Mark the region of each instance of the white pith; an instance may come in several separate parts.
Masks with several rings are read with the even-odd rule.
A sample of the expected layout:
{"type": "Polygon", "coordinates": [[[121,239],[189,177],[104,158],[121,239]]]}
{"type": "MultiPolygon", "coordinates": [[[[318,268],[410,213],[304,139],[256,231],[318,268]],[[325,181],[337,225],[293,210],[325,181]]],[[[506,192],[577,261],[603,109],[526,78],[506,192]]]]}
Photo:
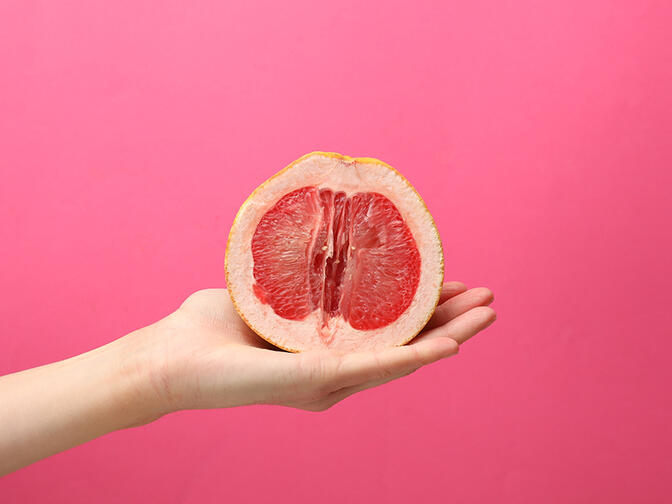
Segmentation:
{"type": "Polygon", "coordinates": [[[380,163],[343,159],[317,153],[304,158],[264,184],[241,207],[230,233],[226,257],[228,288],[233,300],[244,319],[256,332],[269,341],[283,348],[296,351],[321,348],[343,351],[376,349],[405,343],[419,331],[436,305],[443,278],[443,257],[440,239],[432,218],[422,200],[406,180],[395,171],[380,163]],[[339,316],[330,320],[328,327],[324,329],[319,309],[300,321],[287,320],[275,314],[270,306],[260,302],[252,290],[254,283],[251,244],[252,237],[261,218],[282,196],[305,185],[345,192],[348,196],[357,192],[377,192],[391,200],[400,212],[414,237],[421,257],[421,269],[419,285],[410,306],[397,320],[382,328],[364,331],[354,329],[339,316]]]}

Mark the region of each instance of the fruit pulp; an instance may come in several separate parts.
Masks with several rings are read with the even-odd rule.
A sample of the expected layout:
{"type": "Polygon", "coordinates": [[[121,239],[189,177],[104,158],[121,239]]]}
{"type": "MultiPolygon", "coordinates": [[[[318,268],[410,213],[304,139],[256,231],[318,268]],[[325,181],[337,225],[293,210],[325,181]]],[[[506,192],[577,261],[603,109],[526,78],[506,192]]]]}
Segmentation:
{"type": "Polygon", "coordinates": [[[359,192],[348,195],[342,191],[306,186],[285,194],[263,215],[254,233],[251,244],[254,264],[254,293],[260,301],[270,306],[278,316],[291,320],[302,320],[316,310],[320,310],[322,326],[327,326],[330,320],[340,316],[356,330],[370,330],[385,327],[399,318],[412,302],[420,280],[421,258],[413,235],[395,205],[384,195],[374,192],[359,192]]]}

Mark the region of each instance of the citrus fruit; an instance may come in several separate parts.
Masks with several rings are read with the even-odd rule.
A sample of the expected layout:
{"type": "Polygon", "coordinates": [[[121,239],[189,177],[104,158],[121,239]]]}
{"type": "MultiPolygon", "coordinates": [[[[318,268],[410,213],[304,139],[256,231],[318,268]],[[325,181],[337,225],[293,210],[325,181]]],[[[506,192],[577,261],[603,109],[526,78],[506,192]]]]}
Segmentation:
{"type": "Polygon", "coordinates": [[[227,288],[236,309],[251,329],[275,346],[291,351],[325,348],[341,351],[370,350],[407,343],[422,329],[435,309],[443,281],[443,254],[439,235],[431,215],[417,192],[401,174],[384,162],[371,158],[353,158],[333,153],[315,152],[301,157],[258,187],[240,208],[230,231],[226,255],[227,288]]]}

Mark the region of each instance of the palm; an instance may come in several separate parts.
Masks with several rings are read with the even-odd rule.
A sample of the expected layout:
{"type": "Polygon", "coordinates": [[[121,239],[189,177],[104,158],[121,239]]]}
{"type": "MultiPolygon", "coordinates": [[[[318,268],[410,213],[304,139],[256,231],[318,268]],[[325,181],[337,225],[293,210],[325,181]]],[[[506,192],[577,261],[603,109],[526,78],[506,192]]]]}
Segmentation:
{"type": "Polygon", "coordinates": [[[181,308],[188,317],[199,327],[217,334],[221,344],[243,345],[261,349],[276,349],[254,333],[245,323],[237,313],[226,289],[205,289],[192,294],[183,304],[181,308]]]}
{"type": "Polygon", "coordinates": [[[325,351],[315,351],[293,354],[277,349],[255,334],[244,322],[235,310],[226,289],[209,289],[196,292],[187,299],[180,309],[161,323],[168,326],[171,337],[165,349],[178,358],[166,359],[178,368],[167,375],[172,377],[167,388],[176,408],[190,408],[217,407],[256,403],[272,403],[312,410],[323,410],[355,392],[378,385],[407,374],[426,364],[455,353],[457,346],[494,321],[495,312],[487,306],[492,300],[491,292],[484,288],[467,290],[459,281],[445,284],[437,310],[423,331],[407,346],[393,348],[376,353],[368,352],[340,355],[325,351]]]}

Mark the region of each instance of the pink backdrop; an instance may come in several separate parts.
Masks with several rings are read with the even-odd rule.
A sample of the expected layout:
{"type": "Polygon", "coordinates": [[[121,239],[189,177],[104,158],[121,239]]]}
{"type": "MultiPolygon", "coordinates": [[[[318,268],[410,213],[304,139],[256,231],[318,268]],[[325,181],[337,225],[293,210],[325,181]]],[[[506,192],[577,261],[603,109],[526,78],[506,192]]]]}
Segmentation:
{"type": "Polygon", "coordinates": [[[5,373],[71,356],[114,339],[173,310],[192,290],[224,285],[223,260],[227,233],[237,207],[257,184],[298,156],[315,149],[378,157],[400,169],[420,191],[437,220],[446,246],[447,277],[493,288],[500,320],[454,358],[380,389],[360,394],[322,415],[269,407],[175,414],[147,427],[113,434],[31,466],[0,481],[2,503],[27,502],[328,502],[593,503],[670,502],[672,310],[669,306],[671,268],[672,106],[672,6],[664,1],[433,1],[255,2],[63,1],[5,0],[0,3],[0,373],[5,373]]]}

